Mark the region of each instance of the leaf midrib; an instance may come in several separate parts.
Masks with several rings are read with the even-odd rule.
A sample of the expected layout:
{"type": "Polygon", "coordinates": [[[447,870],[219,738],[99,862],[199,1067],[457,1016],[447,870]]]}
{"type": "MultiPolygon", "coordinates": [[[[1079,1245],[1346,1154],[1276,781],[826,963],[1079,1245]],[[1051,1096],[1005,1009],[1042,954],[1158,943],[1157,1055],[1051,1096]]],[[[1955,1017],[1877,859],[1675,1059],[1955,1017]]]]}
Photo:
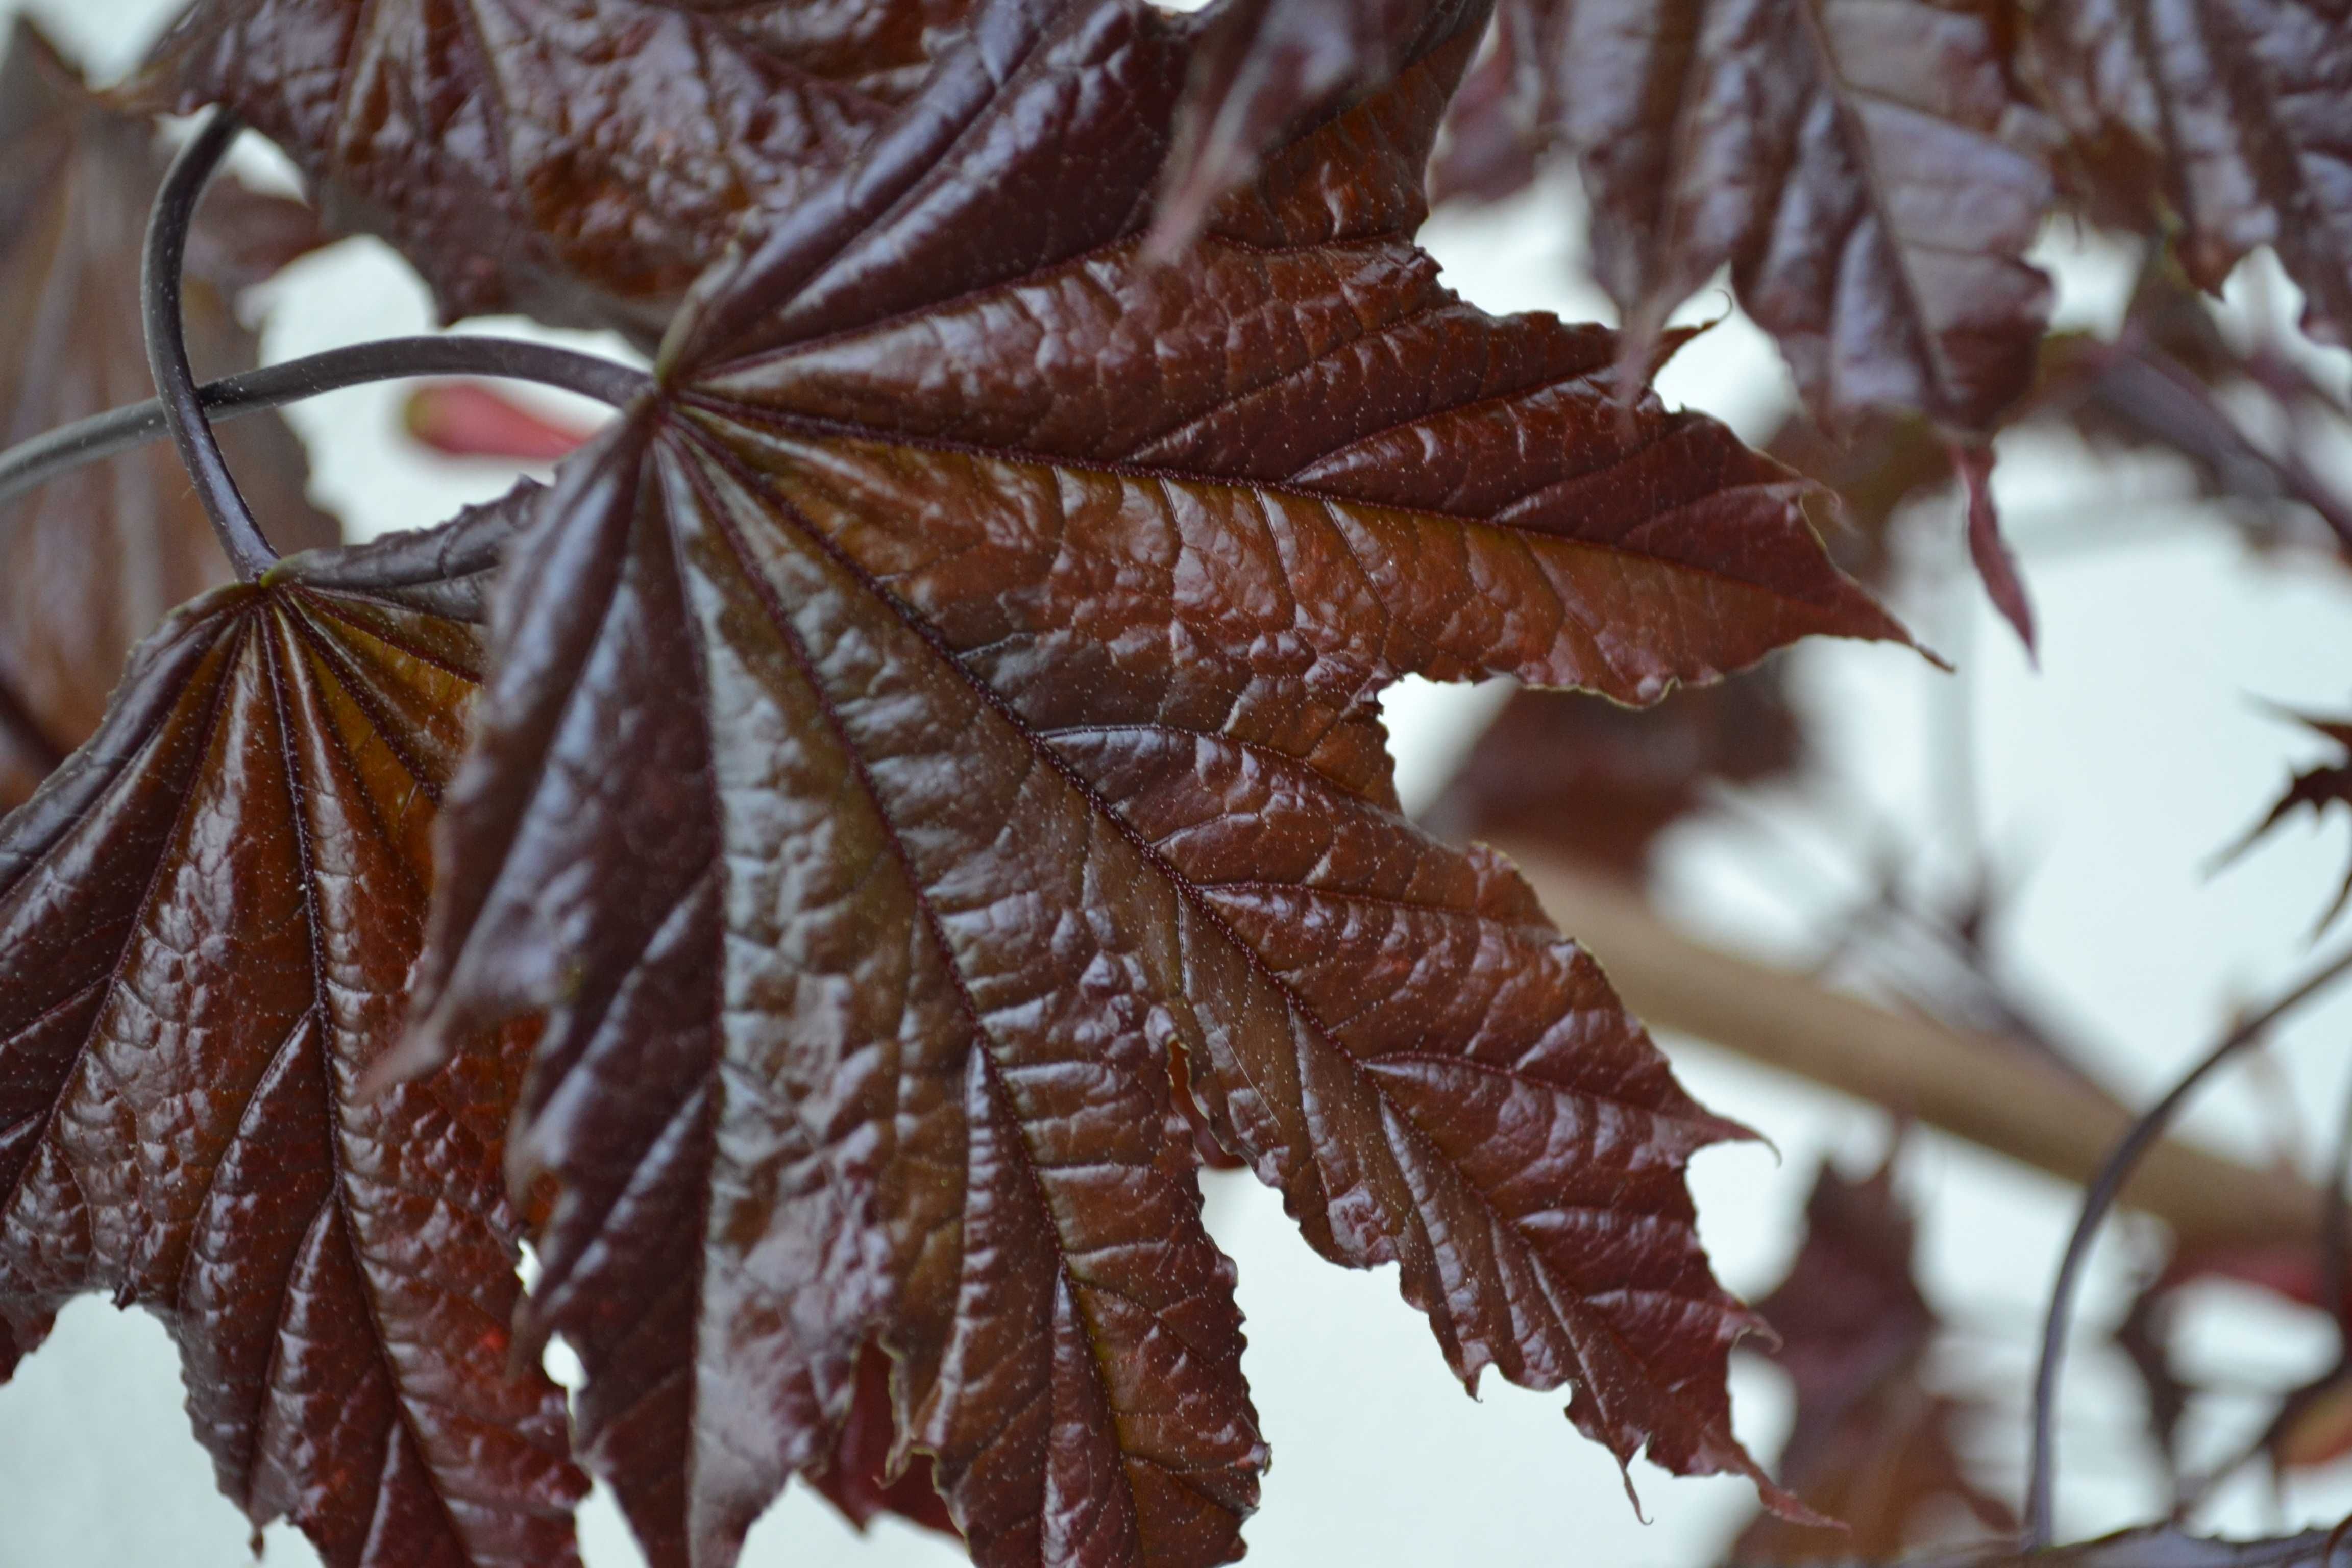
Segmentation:
{"type": "MultiPolygon", "coordinates": [[[[723,506],[706,488],[707,481],[688,464],[690,480],[742,575],[770,619],[871,806],[893,859],[897,861],[929,941],[941,963],[973,1035],[972,1048],[980,1051],[991,1099],[1000,1104],[1015,1130],[1022,1173],[1055,1240],[1055,1266],[1060,1289],[1070,1292],[1073,1311],[1078,1311],[1079,1291],[1088,1288],[1073,1274],[1059,1214],[1045,1185],[1027,1125],[1002,1081],[994,1036],[970,991],[958,957],[887,802],[799,634],[723,506]]],[[[1126,1465],[1143,1457],[1130,1454],[1115,1432],[1118,1415],[1095,1325],[1081,1315],[1088,1353],[1095,1368],[1094,1387],[1111,1420],[1130,1521],[1141,1519],[1143,1500],[1137,1494],[1126,1465]]],[[[854,563],[840,559],[782,498],[772,498],[795,526],[865,592],[895,605],[854,563]]],[[[715,457],[738,482],[751,483],[731,455],[697,439],[692,449],[715,457]]],[[[994,695],[950,658],[960,676],[990,698],[994,695]]],[[[1050,1350],[1045,1396],[1051,1399],[1050,1350]]],[[[924,646],[938,656],[937,644],[923,637],[924,646]]],[[[1149,1315],[1157,1322],[1163,1315],[1154,1309],[1149,1315]]],[[[765,487],[751,485],[756,493],[767,494],[765,487]]]]}
{"type": "MultiPolygon", "coordinates": [[[[1930,411],[1939,416],[1966,401],[1938,334],[1930,327],[1924,293],[1913,274],[1906,253],[1907,242],[1895,224],[1885,178],[1878,168],[1876,151],[1859,110],[1851,100],[1854,90],[1845,79],[1820,9],[1822,0],[1791,0],[1820,68],[1822,84],[1829,97],[1856,165],[1874,217],[1879,226],[1893,273],[1902,291],[1906,313],[1916,331],[1944,410],[1930,411]]],[[[1903,109],[1925,114],[1916,105],[1903,104],[1903,109]]],[[[1843,400],[1832,388],[1832,403],[1843,400]]]]}
{"type": "MultiPolygon", "coordinates": [[[[1533,542],[1643,563],[1664,571],[1717,583],[1815,614],[1831,613],[1828,607],[1769,584],[1708,566],[1645,553],[1608,542],[1549,531],[1480,513],[1460,513],[1332,493],[1286,481],[1196,473],[1112,459],[1024,452],[823,419],[732,402],[698,389],[676,395],[676,402],[691,413],[748,426],[765,426],[816,439],[833,438],[950,453],[1001,464],[1022,464],[1189,487],[1208,487],[1276,495],[1322,508],[1351,508],[1461,529],[1486,529],[1519,542],[1533,542]]],[[[1741,493],[1805,487],[1811,482],[1791,472],[1786,479],[1758,478],[1710,492],[1700,500],[1714,500],[1741,493]]],[[[1660,443],[1651,442],[1556,483],[1572,483],[1592,479],[1641,456],[1660,443]]],[[[1650,527],[1694,501],[1642,519],[1642,526],[1650,527]]],[[[723,450],[723,442],[701,442],[701,446],[723,450]]],[[[882,591],[861,574],[860,580],[876,592],[882,591]]]]}
{"type": "MultiPolygon", "coordinates": [[[[693,443],[746,487],[772,500],[781,517],[927,647],[1029,749],[1034,761],[1049,768],[1168,883],[1207,928],[1216,933],[1311,1029],[1318,1043],[1358,1077],[1396,1122],[1410,1131],[1417,1148],[1460,1181],[1494,1221],[1525,1246],[1514,1221],[1448,1157],[1423,1127],[1336,1037],[1318,1014],[1224,919],[1198,886],[1192,882],[1052,748],[1040,741],[995,689],[965,668],[926,620],[881,586],[782,497],[757,480],[730,452],[710,440],[693,443]]],[[[1433,1252],[1418,1203],[1412,1203],[1402,1217],[1433,1252]]],[[[911,891],[929,914],[929,900],[908,866],[911,891]]],[[[1553,1300],[1549,1268],[1530,1257],[1546,1283],[1546,1300],[1553,1300]]],[[[1438,1303],[1421,1308],[1437,1324],[1438,1303]]],[[[1448,1310],[1444,1335],[1452,1340],[1452,1313],[1448,1310]]],[[[877,815],[888,816],[878,796],[873,797],[877,815]]]]}
{"type": "MultiPolygon", "coordinates": [[[[410,1406],[410,1390],[388,1349],[394,1342],[383,1320],[373,1275],[363,1258],[347,1194],[350,1174],[343,1161],[344,1109],[336,1088],[335,1034],[326,1005],[329,985],[326,957],[320,947],[321,917],[317,896],[318,874],[312,848],[307,802],[310,787],[298,756],[288,700],[289,675],[279,668],[280,654],[273,639],[262,637],[273,710],[277,723],[305,916],[305,933],[311,957],[312,997],[308,1010],[318,1034],[324,1105],[321,1109],[330,1168],[330,1200],[368,1315],[371,1350],[393,1391],[398,1426],[386,1446],[385,1465],[389,1471],[391,1442],[404,1437],[413,1447],[448,1536],[470,1562],[478,1562],[420,1432],[410,1406]]],[[[379,1475],[376,1493],[380,1505],[385,1480],[379,1475]]],[[[331,733],[319,736],[321,743],[337,743],[331,733]]],[[[286,625],[289,636],[299,637],[290,624],[286,625]]]]}

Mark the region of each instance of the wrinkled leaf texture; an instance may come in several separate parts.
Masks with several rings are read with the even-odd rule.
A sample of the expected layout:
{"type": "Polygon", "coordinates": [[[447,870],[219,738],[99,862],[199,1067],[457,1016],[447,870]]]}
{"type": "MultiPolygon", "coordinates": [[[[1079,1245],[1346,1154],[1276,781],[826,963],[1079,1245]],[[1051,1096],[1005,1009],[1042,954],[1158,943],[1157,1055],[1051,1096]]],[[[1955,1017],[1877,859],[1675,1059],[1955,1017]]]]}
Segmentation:
{"type": "Polygon", "coordinates": [[[2010,21],[1991,0],[1503,0],[1494,51],[1454,116],[1454,184],[1490,194],[1533,172],[1532,139],[1573,153],[1592,202],[1592,266],[1638,342],[1727,263],[1739,303],[1782,346],[1809,409],[1834,428],[1870,410],[1915,410],[1958,432],[1985,432],[2028,384],[2052,297],[2046,278],[2022,259],[2053,194],[2051,174],[2022,135],[2009,72],[2010,21]]]}
{"type": "Polygon", "coordinates": [[[371,1098],[360,1079],[397,1039],[432,880],[429,828],[461,750],[480,664],[480,584],[522,501],[520,496],[432,532],[289,558],[259,585],[226,585],[180,609],[140,647],[104,726],[0,826],[0,1352],[32,1348],[65,1300],[97,1289],[157,1312],[180,1345],[192,1421],[226,1492],[259,1525],[290,1515],[333,1568],[541,1568],[574,1562],[569,1512],[584,1488],[568,1460],[562,1391],[509,1365],[519,1217],[507,1204],[501,1152],[506,1121],[530,1047],[527,1026],[468,1045],[438,1072],[371,1098]]]}
{"type": "Polygon", "coordinates": [[[836,180],[767,214],[749,247],[698,287],[656,362],[661,388],[579,456],[502,577],[477,747],[448,795],[414,1059],[464,1028],[548,1010],[513,1148],[517,1181],[559,1178],[529,1321],[577,1345],[587,1371],[574,1426],[658,1563],[723,1563],[791,1472],[824,1463],[869,1342],[887,1353],[899,1443],[921,1450],[981,1563],[1193,1564],[1231,1559],[1265,1457],[1244,1382],[1230,1266],[1202,1231],[1171,1052],[1219,1141],[1275,1185],[1318,1250],[1354,1267],[1393,1261],[1457,1373],[1573,1388],[1570,1418],[1624,1459],[1758,1474],[1729,1433],[1723,1363],[1753,1319],[1708,1274],[1681,1173],[1693,1150],[1738,1132],[1687,1099],[1587,955],[1557,936],[1507,865],[1423,837],[1398,815],[1374,697],[1397,675],[1505,673],[1646,701],[1814,631],[1899,639],[1900,629],[1828,563],[1801,517],[1801,484],[1706,419],[1616,398],[1609,333],[1464,307],[1410,242],[1430,134],[1483,18],[1468,12],[1381,92],[1280,149],[1176,267],[1144,253],[1200,22],[1118,0],[999,0],[920,97],[836,180]]]}
{"type": "Polygon", "coordinates": [[[685,287],[721,252],[742,212],[766,195],[787,203],[863,142],[924,76],[934,43],[957,30],[969,0],[875,0],[862,4],[770,0],[725,5],[656,0],[198,0],[156,46],[130,95],[143,107],[185,110],[222,101],[286,148],[308,175],[330,223],[385,237],[418,266],[447,317],[520,310],[559,324],[618,327],[649,342],[658,337],[685,287]]]}
{"type": "MultiPolygon", "coordinates": [[[[0,64],[0,447],[152,394],[138,317],[139,242],[163,166],[150,122],[110,110],[29,20],[15,20],[0,64]]],[[[68,474],[0,507],[0,812],[22,803],[45,773],[96,729],[129,649],[174,605],[230,579],[229,567],[169,447],[158,446],[68,474]]],[[[316,241],[306,208],[223,181],[196,219],[185,303],[186,335],[200,374],[227,374],[254,364],[254,342],[230,311],[232,293],[316,241]]],[[[224,446],[283,547],[296,550],[335,542],[341,529],[303,500],[308,467],[296,437],[274,415],[225,427],[224,446]]]]}
{"type": "Polygon", "coordinates": [[[1224,0],[1197,50],[1155,223],[1155,240],[1163,248],[1193,239],[1213,203],[1255,173],[1259,156],[1391,79],[1408,62],[1426,52],[1427,42],[1458,31],[1468,0],[1224,0]]]}
{"type": "MultiPolygon", "coordinates": [[[[2055,189],[2011,79],[2011,15],[1996,0],[1503,0],[1491,49],[1455,111],[1440,176],[1452,187],[1491,195],[1533,176],[1542,147],[1556,144],[1574,155],[1591,200],[1592,269],[1620,308],[1636,357],[1678,305],[1727,265],[1738,302],[1780,345],[1809,412],[1840,434],[1869,416],[1916,413],[1960,437],[1984,437],[2030,384],[2053,294],[2047,277],[2025,261],[2055,189]]],[[[2032,649],[2032,613],[1990,500],[1990,447],[1972,438],[1954,449],[1969,489],[1969,548],[1992,600],[2032,649]]]]}

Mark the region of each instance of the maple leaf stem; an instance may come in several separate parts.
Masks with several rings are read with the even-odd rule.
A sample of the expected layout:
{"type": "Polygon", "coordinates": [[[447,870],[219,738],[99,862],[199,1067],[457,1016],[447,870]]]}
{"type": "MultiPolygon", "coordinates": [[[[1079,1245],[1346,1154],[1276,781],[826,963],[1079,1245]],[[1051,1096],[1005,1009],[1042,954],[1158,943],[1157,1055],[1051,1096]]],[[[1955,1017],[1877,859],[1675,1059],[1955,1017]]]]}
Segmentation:
{"type": "Polygon", "coordinates": [[[257,581],[278,558],[242,495],[198,402],[184,336],[182,277],[191,222],[207,183],[242,128],[234,114],[215,109],[174,159],[152,207],[142,260],[141,288],[146,353],[160,398],[163,417],[225,552],[243,581],[257,581]]]}
{"type": "Polygon", "coordinates": [[[2091,1241],[2140,1157],[2160,1136],[2188,1100],[2213,1071],[2263,1036],[2284,1016],[2352,970],[2352,949],[2326,963],[2252,1017],[2231,1030],[2128,1130],[2088,1184],[2053,1288],[2043,1328],[2033,1394],[2025,1548],[2031,1550],[2050,1546],[2053,1539],[2054,1405],[2065,1335],[2091,1241]]]}
{"type": "MultiPolygon", "coordinates": [[[[488,336],[460,334],[404,337],[344,346],[204,384],[195,389],[196,403],[209,420],[245,416],[349,387],[388,380],[460,375],[534,382],[568,390],[621,408],[652,385],[648,374],[624,363],[541,343],[488,336]]],[[[167,433],[162,400],[149,399],[64,425],[0,453],[0,503],[87,463],[103,459],[167,433]]]]}
{"type": "Polygon", "coordinates": [[[2272,1418],[2253,1437],[2190,1482],[2176,1488],[2173,1517],[2187,1520],[2219,1489],[2264,1456],[2277,1454],[2281,1441],[2311,1405],[2352,1373],[2352,1307],[2347,1307],[2347,1190],[2352,1188],[2352,1098],[2347,1098],[2328,1159],[2329,1184],[2323,1193],[2319,1229],[2319,1304],[2331,1314],[2339,1344],[2334,1360],[2324,1369],[2284,1395],[2272,1418]]]}
{"type": "Polygon", "coordinates": [[[2339,1343],[2339,1360],[2352,1363],[2352,1308],[2347,1308],[2347,1292],[2352,1275],[2347,1273],[2347,1246],[2352,1240],[2347,1231],[2347,1198],[2352,1192],[2352,1097],[2347,1097],[2329,1158],[2329,1181],[2321,1224],[2321,1269],[2322,1299],[2336,1323],[2339,1343]]]}

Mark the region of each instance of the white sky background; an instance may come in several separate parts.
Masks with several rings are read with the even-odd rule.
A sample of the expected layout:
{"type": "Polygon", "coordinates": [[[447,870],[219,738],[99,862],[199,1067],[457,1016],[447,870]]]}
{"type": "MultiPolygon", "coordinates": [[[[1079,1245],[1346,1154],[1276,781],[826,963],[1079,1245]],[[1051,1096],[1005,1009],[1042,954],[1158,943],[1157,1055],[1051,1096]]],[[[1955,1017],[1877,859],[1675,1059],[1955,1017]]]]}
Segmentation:
{"type": "MultiPolygon", "coordinates": [[[[2352,705],[2352,577],[2312,562],[2252,562],[2229,532],[2175,502],[2162,465],[2095,465],[2076,447],[2005,442],[1999,487],[2043,625],[2038,675],[1958,565],[1958,519],[1937,531],[1896,609],[1963,670],[1952,678],[1888,647],[1820,644],[1793,654],[1825,782],[1802,798],[1783,791],[1753,798],[1773,829],[1722,819],[1676,829],[1666,848],[1664,905],[1691,928],[1731,946],[1801,961],[1812,921],[1864,890],[1859,855],[1868,832],[1926,847],[1925,887],[1967,860],[1954,805],[1973,795],[1983,841],[2023,886],[2003,943],[2019,984],[2095,1047],[2113,1084],[2143,1102],[2205,1047],[2230,1005],[2263,995],[2309,962],[2308,930],[2343,868],[2342,828],[2294,827],[2218,877],[2206,868],[2316,748],[2252,700],[2330,710],[2352,705]],[[2123,513],[2133,542],[2094,552],[2069,542],[2085,521],[2123,513]],[[1975,756],[1973,788],[1955,784],[1948,738],[1964,726],[1975,756]]],[[[1481,1403],[1465,1400],[1389,1271],[1349,1275],[1313,1257],[1269,1194],[1243,1175],[1209,1178],[1209,1221],[1239,1266],[1254,1392],[1276,1459],[1247,1534],[1255,1564],[1477,1563],[1487,1567],[1694,1568],[1711,1561],[1748,1504],[1744,1486],[1633,1471],[1651,1525],[1633,1517],[1611,1458],[1568,1426],[1562,1400],[1488,1381],[1481,1403]]],[[[182,1410],[173,1350],[154,1319],[82,1301],[0,1394],[0,1568],[225,1568],[250,1561],[243,1517],[218,1494],[182,1410]]],[[[2033,1328],[2073,1209],[2073,1191],[1950,1140],[1921,1135],[1905,1173],[1924,1208],[1923,1266],[1929,1291],[1962,1331],[1940,1369],[1952,1387],[1983,1391],[2005,1415],[1982,1445],[1987,1479],[2015,1486],[2033,1328]]],[[[1693,1090],[1777,1144],[1706,1152],[1693,1172],[1706,1239],[1727,1284],[1760,1293],[1785,1265],[1818,1157],[1834,1152],[1858,1169],[1884,1146],[1881,1114],[1703,1047],[1665,1041],[1693,1090]]],[[[435,521],[509,482],[498,468],[420,458],[396,434],[397,387],[348,391],[289,411],[313,449],[315,494],[362,534],[435,521]]],[[[1574,262],[1565,184],[1484,213],[1440,216],[1426,236],[1455,286],[1485,307],[1610,317],[1574,262]]],[[[2161,1498],[2136,1445],[2140,1401],[2118,1361],[2084,1338],[2072,1364],[2062,1423],[2061,1533],[2086,1535],[2154,1515],[2161,1498]]],[[[305,260],[257,295],[268,359],[430,327],[424,289],[388,248],[362,239],[305,260]]],[[[886,1521],[863,1542],[813,1494],[796,1489],[754,1531],[748,1568],[913,1568],[963,1561],[953,1546],[886,1521]]],[[[2319,1370],[2330,1350],[2321,1324],[2249,1292],[2217,1289],[2190,1346],[2200,1367],[2276,1386],[2319,1370]]],[[[1736,316],[1683,353],[1660,389],[1761,439],[1789,400],[1787,377],[1768,341],[1736,316]]],[[[2324,1147],[2352,1064],[2352,996],[2338,995],[2282,1032],[2278,1070],[2308,1145],[2324,1147]]],[[[1494,694],[1416,687],[1391,701],[1408,800],[1433,793],[1494,694]]],[[[103,73],[133,58],[170,0],[35,0],[29,9],[103,73]]],[[[2053,239],[2064,322],[2113,328],[2127,279],[2118,262],[2053,239]]],[[[2214,1142],[2262,1158],[2277,1115],[2238,1074],[2210,1093],[2190,1125],[2214,1142]]],[[[1789,1412],[1779,1374],[1746,1362],[1733,1379],[1740,1435],[1762,1454],[1777,1448],[1789,1412]]],[[[2352,1466],[2290,1489],[2285,1521],[2331,1521],[2352,1509],[2352,1466]]],[[[2138,1249],[2127,1232],[2104,1248],[2084,1321],[2109,1321],[2138,1249]]],[[[583,1522],[594,1568],[640,1562],[601,1493],[583,1522]]],[[[2275,1528],[2266,1488],[2243,1483],[2210,1518],[2234,1533],[2275,1528]]],[[[317,1562],[299,1532],[280,1524],[266,1535],[270,1568],[317,1562]]],[[[2293,295],[2263,258],[2258,295],[2283,310],[2293,295]]],[[[1693,302],[1694,320],[1726,309],[1721,292],[1693,302]]],[[[2352,357],[2320,356],[2341,385],[2352,357]]]]}

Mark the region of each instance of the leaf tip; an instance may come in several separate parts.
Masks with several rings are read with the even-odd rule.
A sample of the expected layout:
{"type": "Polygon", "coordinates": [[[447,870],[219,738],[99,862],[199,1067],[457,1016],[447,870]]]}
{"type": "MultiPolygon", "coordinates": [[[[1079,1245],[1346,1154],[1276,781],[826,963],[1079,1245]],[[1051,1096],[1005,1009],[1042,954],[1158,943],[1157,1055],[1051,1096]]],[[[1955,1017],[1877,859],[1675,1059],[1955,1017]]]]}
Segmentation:
{"type": "Polygon", "coordinates": [[[553,462],[566,457],[593,437],[594,430],[549,417],[528,407],[491,387],[472,382],[453,381],[429,384],[412,391],[403,404],[400,425],[409,439],[441,456],[455,458],[489,458],[528,463],[553,462]]]}
{"type": "Polygon", "coordinates": [[[2030,597],[2011,549],[2001,534],[1990,483],[1995,454],[1987,443],[1955,444],[1950,450],[1954,468],[1963,483],[1966,500],[1967,536],[1971,558],[1991,602],[2016,632],[2033,668],[2039,668],[2035,621],[2030,597]]]}

